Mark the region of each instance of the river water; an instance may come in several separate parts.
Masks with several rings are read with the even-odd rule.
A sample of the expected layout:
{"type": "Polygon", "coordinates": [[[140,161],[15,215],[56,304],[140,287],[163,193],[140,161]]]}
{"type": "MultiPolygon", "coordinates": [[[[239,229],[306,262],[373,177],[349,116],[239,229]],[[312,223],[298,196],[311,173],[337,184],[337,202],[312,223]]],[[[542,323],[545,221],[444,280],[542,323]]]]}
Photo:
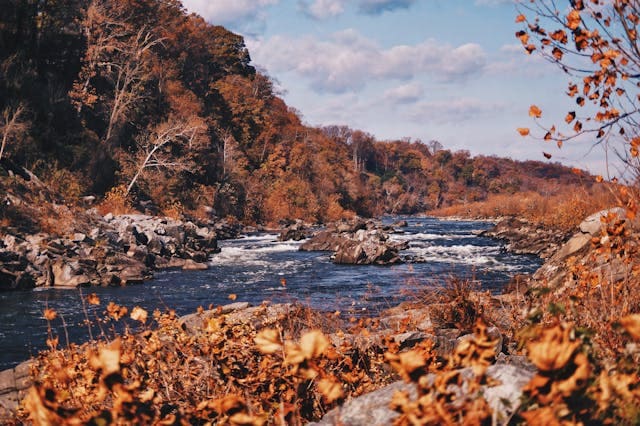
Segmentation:
{"type": "MultiPolygon", "coordinates": [[[[420,256],[427,262],[389,266],[356,266],[331,264],[330,253],[298,251],[299,242],[278,242],[276,234],[258,234],[220,242],[221,252],[212,257],[209,270],[203,271],[170,270],[156,273],[154,279],[141,285],[121,288],[96,288],[76,290],[44,289],[25,292],[0,293],[0,370],[11,367],[35,354],[43,348],[48,332],[43,310],[48,307],[56,310],[60,316],[51,323],[53,334],[57,334],[64,346],[68,335],[71,342],[86,340],[89,328],[82,322],[87,318],[94,321],[111,301],[130,308],[140,306],[148,310],[172,308],[180,315],[194,312],[199,306],[206,307],[231,303],[230,296],[236,300],[258,304],[266,300],[274,303],[299,302],[323,310],[361,316],[374,314],[378,311],[415,297],[426,287],[443,284],[452,277],[474,280],[480,288],[498,292],[516,274],[534,272],[541,264],[539,257],[508,254],[500,242],[484,237],[476,236],[478,232],[491,227],[491,223],[471,221],[453,221],[422,217],[405,218],[409,224],[401,234],[393,234],[392,239],[410,241],[410,248],[401,255],[420,256]],[[81,296],[96,292],[102,301],[99,306],[83,306],[81,296]]],[[[100,328],[94,325],[91,330],[94,336],[100,333],[100,328]]],[[[389,223],[399,218],[384,218],[382,222],[389,223]]]]}

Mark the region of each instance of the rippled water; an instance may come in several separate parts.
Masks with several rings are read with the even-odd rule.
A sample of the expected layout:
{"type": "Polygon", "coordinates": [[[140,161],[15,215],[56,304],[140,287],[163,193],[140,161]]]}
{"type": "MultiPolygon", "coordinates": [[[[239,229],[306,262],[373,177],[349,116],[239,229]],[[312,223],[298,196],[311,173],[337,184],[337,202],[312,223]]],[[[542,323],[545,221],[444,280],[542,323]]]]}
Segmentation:
{"type": "MultiPolygon", "coordinates": [[[[407,219],[409,226],[393,236],[394,240],[410,242],[410,248],[401,254],[426,258],[426,263],[405,264],[388,267],[333,265],[328,253],[298,252],[299,242],[278,242],[275,234],[254,235],[220,242],[221,252],[212,258],[210,268],[205,271],[165,271],[156,273],[155,279],[142,285],[123,288],[97,288],[78,290],[64,290],[48,289],[26,292],[0,294],[0,369],[11,367],[43,348],[47,333],[47,324],[41,313],[47,306],[56,310],[61,316],[53,322],[53,333],[60,335],[60,341],[64,346],[67,333],[71,341],[82,341],[88,335],[87,326],[81,324],[86,317],[93,320],[111,300],[128,308],[138,305],[149,310],[171,308],[182,314],[192,313],[200,306],[206,307],[230,303],[229,294],[237,294],[237,300],[256,304],[266,300],[276,303],[298,301],[322,310],[349,312],[359,315],[367,315],[413,297],[423,286],[440,285],[452,276],[477,280],[482,288],[498,291],[514,274],[532,272],[541,265],[538,257],[508,254],[499,242],[475,235],[492,225],[482,222],[451,221],[412,217],[407,219]],[[80,293],[95,292],[101,297],[102,305],[82,307],[80,293]]],[[[95,337],[103,330],[93,325],[91,331],[95,337]]],[[[384,220],[390,224],[392,218],[384,220]]]]}

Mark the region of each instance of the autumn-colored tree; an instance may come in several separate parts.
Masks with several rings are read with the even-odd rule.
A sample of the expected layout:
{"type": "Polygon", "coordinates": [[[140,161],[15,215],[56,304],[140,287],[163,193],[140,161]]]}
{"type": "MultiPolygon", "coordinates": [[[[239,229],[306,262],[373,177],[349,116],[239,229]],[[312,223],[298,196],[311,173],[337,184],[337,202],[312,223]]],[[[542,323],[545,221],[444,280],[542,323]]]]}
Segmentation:
{"type": "Polygon", "coordinates": [[[93,0],[87,9],[82,26],[86,37],[87,47],[82,67],[70,95],[75,100],[79,113],[83,106],[101,108],[105,117],[105,128],[102,139],[105,144],[111,145],[114,133],[132,110],[144,97],[145,85],[151,76],[151,66],[153,59],[153,48],[163,41],[145,26],[138,27],[125,3],[120,1],[93,0]]]}
{"type": "MultiPolygon", "coordinates": [[[[558,2],[551,0],[533,0],[519,5],[523,12],[515,19],[525,27],[516,34],[528,54],[535,53],[558,65],[568,78],[567,96],[575,100],[575,106],[565,113],[564,122],[541,126],[543,139],[556,142],[559,147],[566,141],[583,136],[596,143],[607,143],[624,142],[624,152],[616,150],[620,157],[638,173],[640,166],[638,160],[640,141],[638,122],[640,115],[640,99],[637,95],[638,80],[640,76],[640,46],[638,42],[638,26],[640,22],[640,3],[635,0],[613,0],[609,1],[577,0],[558,2]]],[[[535,119],[540,119],[543,113],[537,105],[531,105],[529,115],[535,119]]],[[[529,134],[529,128],[522,128],[518,131],[525,136],[529,134]]]]}
{"type": "Polygon", "coordinates": [[[19,139],[21,133],[25,131],[28,127],[26,121],[24,121],[24,116],[27,109],[21,104],[15,108],[7,107],[2,111],[0,118],[0,133],[2,136],[0,147],[0,159],[1,161],[8,143],[11,141],[19,139]]]}
{"type": "Polygon", "coordinates": [[[126,192],[130,192],[143,172],[147,169],[189,170],[193,167],[193,163],[188,161],[185,154],[177,154],[194,148],[202,142],[206,127],[198,117],[192,117],[189,121],[171,117],[168,121],[161,123],[139,138],[139,148],[137,156],[137,168],[127,187],[126,192]]]}

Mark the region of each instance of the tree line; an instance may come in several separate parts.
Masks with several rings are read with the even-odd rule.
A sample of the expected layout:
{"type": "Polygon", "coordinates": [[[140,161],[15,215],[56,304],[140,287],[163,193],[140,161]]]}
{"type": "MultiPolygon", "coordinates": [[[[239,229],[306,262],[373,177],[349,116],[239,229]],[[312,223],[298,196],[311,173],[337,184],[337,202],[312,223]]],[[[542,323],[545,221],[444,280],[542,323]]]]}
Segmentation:
{"type": "Polygon", "coordinates": [[[483,200],[489,195],[527,190],[556,191],[581,182],[581,176],[558,164],[470,155],[467,151],[452,152],[436,141],[402,140],[380,141],[368,133],[343,126],[312,127],[304,124],[298,112],[285,104],[268,75],[255,69],[242,37],[186,11],[179,0],[9,0],[0,10],[0,160],[8,159],[33,171],[70,201],[87,194],[102,196],[117,189],[136,202],[151,202],[161,208],[178,205],[192,214],[231,216],[247,222],[270,223],[297,218],[313,221],[331,221],[356,214],[366,216],[388,213],[417,213],[454,204],[483,200]]]}

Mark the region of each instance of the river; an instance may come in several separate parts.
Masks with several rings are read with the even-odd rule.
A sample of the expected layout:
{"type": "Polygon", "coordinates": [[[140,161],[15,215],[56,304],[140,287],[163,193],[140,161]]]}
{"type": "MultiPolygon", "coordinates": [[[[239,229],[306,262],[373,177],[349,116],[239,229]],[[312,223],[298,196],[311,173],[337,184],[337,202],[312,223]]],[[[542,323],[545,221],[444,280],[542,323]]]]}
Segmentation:
{"type": "MultiPolygon", "coordinates": [[[[400,254],[423,257],[427,262],[386,267],[334,265],[328,253],[298,251],[299,242],[278,242],[276,234],[257,234],[220,242],[221,252],[212,257],[209,269],[204,271],[173,270],[157,272],[154,279],[141,285],[121,288],[88,288],[76,290],[45,289],[23,292],[0,293],[0,370],[11,367],[42,350],[47,336],[47,324],[42,311],[48,306],[60,314],[51,324],[61,343],[66,345],[67,335],[71,341],[82,341],[89,334],[84,319],[95,320],[111,301],[130,308],[140,306],[148,310],[172,308],[180,315],[194,312],[199,306],[206,307],[231,303],[231,299],[258,304],[266,300],[274,303],[300,302],[321,310],[342,312],[351,315],[372,315],[381,310],[417,296],[424,287],[442,285],[452,277],[475,280],[480,288],[498,292],[516,274],[534,272],[542,263],[538,257],[509,254],[499,241],[477,236],[478,232],[491,227],[488,222],[442,220],[426,217],[407,217],[409,226],[401,229],[403,233],[391,236],[396,240],[408,240],[411,247],[400,254]],[[99,306],[83,305],[81,295],[95,293],[102,299],[99,306]]],[[[399,218],[384,218],[383,223],[390,223],[399,218]]],[[[94,324],[92,331],[94,336],[101,332],[94,324]]]]}

